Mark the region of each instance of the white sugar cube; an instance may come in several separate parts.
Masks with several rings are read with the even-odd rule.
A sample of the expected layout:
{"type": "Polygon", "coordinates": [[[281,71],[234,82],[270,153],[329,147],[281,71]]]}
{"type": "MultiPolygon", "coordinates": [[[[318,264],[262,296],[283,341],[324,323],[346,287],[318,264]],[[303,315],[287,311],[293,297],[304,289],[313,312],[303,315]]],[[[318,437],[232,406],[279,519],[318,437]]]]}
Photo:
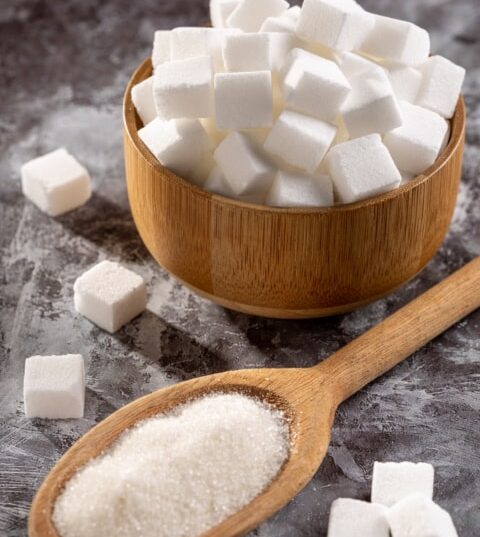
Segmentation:
{"type": "Polygon", "coordinates": [[[222,172],[218,166],[215,166],[211,171],[204,185],[204,190],[226,197],[249,203],[263,204],[265,195],[263,194],[240,196],[236,195],[228,182],[225,178],[222,172]]]}
{"type": "Polygon", "coordinates": [[[338,129],[333,125],[325,122],[293,111],[285,110],[280,116],[268,135],[264,145],[266,151],[282,158],[286,163],[312,174],[318,167],[322,161],[333,141],[338,129]]]}
{"type": "Polygon", "coordinates": [[[210,17],[213,28],[214,27],[222,28],[226,26],[226,22],[228,18],[239,3],[240,0],[210,0],[210,17]]]}
{"type": "Polygon", "coordinates": [[[284,67],[286,59],[292,50],[300,46],[300,41],[295,34],[290,33],[272,32],[267,32],[264,34],[268,37],[269,43],[270,65],[270,69],[276,73],[281,72],[284,67]]]}
{"type": "Polygon", "coordinates": [[[350,51],[359,48],[374,26],[374,16],[366,12],[353,0],[304,0],[296,33],[303,39],[323,44],[333,49],[350,51]]]}
{"type": "Polygon", "coordinates": [[[350,93],[351,87],[345,76],[334,62],[304,51],[300,53],[295,48],[291,53],[292,58],[287,58],[286,62],[290,67],[283,81],[283,89],[286,106],[291,109],[328,121],[333,120],[350,93]]]}
{"type": "Polygon", "coordinates": [[[251,140],[244,134],[236,132],[231,132],[217,148],[214,153],[214,158],[229,184],[235,196],[256,195],[266,194],[271,185],[276,171],[270,162],[260,153],[251,140]]]}
{"type": "Polygon", "coordinates": [[[227,26],[240,29],[246,32],[258,32],[266,18],[273,17],[280,15],[286,11],[289,5],[285,0],[240,0],[238,5],[227,20],[227,26]]]}
{"type": "Polygon", "coordinates": [[[413,494],[402,499],[387,511],[387,517],[390,527],[392,537],[459,537],[449,513],[436,504],[430,499],[422,494],[413,494]]]}
{"type": "Polygon", "coordinates": [[[265,20],[260,28],[260,32],[270,32],[291,33],[295,33],[297,23],[293,17],[287,16],[285,11],[283,15],[275,17],[270,17],[265,20]]]}
{"type": "Polygon", "coordinates": [[[465,69],[457,65],[441,56],[431,56],[421,67],[423,77],[423,81],[416,104],[429,109],[439,114],[448,119],[453,116],[461,90],[465,76],[465,69]]]}
{"type": "Polygon", "coordinates": [[[424,463],[403,462],[399,463],[387,462],[388,463],[375,462],[373,470],[371,501],[389,507],[393,506],[400,500],[407,496],[414,493],[420,493],[431,499],[433,495],[434,475],[434,469],[432,465],[424,463]]]}
{"type": "Polygon", "coordinates": [[[279,207],[329,207],[334,204],[333,187],[331,179],[328,175],[308,175],[298,172],[279,170],[267,195],[265,203],[270,206],[279,207]]]}
{"type": "Polygon", "coordinates": [[[140,118],[144,126],[154,120],[157,116],[153,93],[153,75],[138,84],[132,87],[131,94],[132,101],[140,118]]]}
{"type": "Polygon", "coordinates": [[[223,46],[223,57],[226,70],[232,72],[259,71],[266,71],[270,69],[270,42],[268,36],[264,34],[246,33],[248,34],[233,34],[225,36],[223,46]]]}
{"type": "Polygon", "coordinates": [[[42,210],[51,216],[58,216],[81,206],[87,202],[91,195],[91,180],[88,172],[66,149],[62,148],[29,161],[21,167],[22,192],[25,196],[42,210]]]}
{"type": "Polygon", "coordinates": [[[139,131],[138,135],[158,161],[163,165],[180,175],[189,173],[198,165],[212,147],[212,143],[199,120],[180,119],[167,121],[157,118],[139,131]]]}
{"type": "Polygon", "coordinates": [[[338,51],[333,54],[334,61],[338,64],[341,70],[348,80],[362,73],[374,70],[382,69],[379,65],[364,57],[352,52],[338,51]]]}
{"type": "Polygon", "coordinates": [[[71,354],[60,356],[32,356],[25,361],[24,386],[24,399],[25,413],[28,418],[62,419],[83,417],[84,411],[85,385],[85,374],[83,356],[71,354]]]}
{"type": "Polygon", "coordinates": [[[415,65],[422,63],[427,59],[430,53],[430,38],[427,31],[409,22],[378,15],[374,15],[375,25],[361,47],[361,51],[372,56],[404,64],[415,65]]]}
{"type": "Polygon", "coordinates": [[[197,118],[210,117],[213,112],[213,75],[212,60],[208,55],[202,57],[194,58],[161,64],[156,68],[153,82],[154,98],[158,116],[162,119],[189,118],[197,118]]]}
{"type": "Polygon", "coordinates": [[[386,133],[402,124],[400,109],[385,71],[381,69],[362,72],[349,80],[353,89],[341,109],[343,120],[351,138],[363,136],[374,133],[386,133]]]}
{"type": "Polygon", "coordinates": [[[74,301],[76,310],[101,328],[113,333],[144,311],[147,301],[147,292],[145,283],[142,277],[132,271],[125,268],[115,262],[104,261],[99,263],[77,278],[74,285],[74,301]]]}
{"type": "Polygon", "coordinates": [[[254,71],[256,72],[232,73],[215,74],[215,97],[216,121],[219,129],[242,130],[270,127],[273,123],[273,101],[272,78],[270,71],[254,71]]]}
{"type": "Polygon", "coordinates": [[[390,537],[389,527],[386,516],[387,510],[384,506],[351,499],[340,498],[333,502],[331,508],[327,537],[390,537]]]}
{"type": "Polygon", "coordinates": [[[171,61],[170,36],[171,32],[168,30],[157,30],[154,35],[154,39],[152,55],[151,59],[154,70],[157,66],[163,63],[171,61]]]}
{"type": "Polygon", "coordinates": [[[384,141],[398,168],[403,171],[418,174],[422,173],[434,163],[445,144],[449,131],[447,121],[437,114],[421,107],[413,105],[405,101],[401,101],[400,106],[403,124],[385,135],[384,141]]]}
{"type": "Polygon", "coordinates": [[[382,142],[379,134],[373,134],[336,145],[332,147],[326,157],[326,163],[327,169],[334,183],[334,186],[340,202],[345,203],[351,203],[381,194],[397,188],[401,181],[401,176],[388,150],[382,142]]]}
{"type": "Polygon", "coordinates": [[[388,68],[388,76],[394,93],[397,99],[400,100],[407,101],[413,104],[416,102],[423,79],[422,74],[419,70],[413,67],[400,65],[396,64],[388,68]]]}

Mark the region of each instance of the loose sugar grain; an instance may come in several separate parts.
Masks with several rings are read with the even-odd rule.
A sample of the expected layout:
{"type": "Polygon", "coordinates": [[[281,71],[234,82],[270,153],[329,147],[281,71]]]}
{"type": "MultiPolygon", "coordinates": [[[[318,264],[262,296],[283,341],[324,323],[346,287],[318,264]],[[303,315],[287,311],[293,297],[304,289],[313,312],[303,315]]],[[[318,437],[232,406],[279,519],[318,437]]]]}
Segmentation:
{"type": "Polygon", "coordinates": [[[288,426],[281,411],[251,397],[233,394],[213,394],[188,403],[172,412],[142,422],[122,435],[112,448],[80,470],[68,483],[56,502],[53,513],[54,524],[62,537],[187,537],[194,537],[217,525],[250,502],[273,480],[288,457],[289,449],[288,426]]]}

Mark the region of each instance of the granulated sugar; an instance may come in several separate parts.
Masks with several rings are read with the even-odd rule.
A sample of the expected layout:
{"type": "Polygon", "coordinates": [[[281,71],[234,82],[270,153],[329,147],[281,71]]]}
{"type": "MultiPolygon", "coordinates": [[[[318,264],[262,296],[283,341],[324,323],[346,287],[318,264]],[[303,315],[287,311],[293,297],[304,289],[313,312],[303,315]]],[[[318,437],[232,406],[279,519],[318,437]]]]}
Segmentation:
{"type": "Polygon", "coordinates": [[[199,535],[224,520],[254,499],[276,476],[289,454],[289,431],[283,413],[256,399],[238,394],[212,394],[186,404],[170,413],[144,421],[124,433],[109,450],[83,467],[67,484],[55,505],[53,515],[54,524],[62,537],[193,537],[199,535]]]}

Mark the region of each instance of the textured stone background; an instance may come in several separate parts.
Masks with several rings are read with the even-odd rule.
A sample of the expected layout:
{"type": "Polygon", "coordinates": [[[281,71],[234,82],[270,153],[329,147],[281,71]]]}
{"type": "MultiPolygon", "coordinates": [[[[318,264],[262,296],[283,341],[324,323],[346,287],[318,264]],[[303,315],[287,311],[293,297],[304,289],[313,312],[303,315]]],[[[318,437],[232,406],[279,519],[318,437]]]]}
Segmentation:
{"type": "MultiPolygon", "coordinates": [[[[261,366],[306,366],[316,363],[480,253],[480,190],[478,180],[480,165],[480,0],[365,0],[366,8],[417,22],[431,31],[434,51],[445,55],[469,69],[465,90],[469,116],[464,176],[455,218],[446,244],[424,272],[397,294],[351,314],[330,319],[299,322],[265,320],[229,312],[196,297],[164,273],[149,256],[138,237],[129,213],[124,181],[121,138],[121,98],[127,80],[139,62],[148,55],[154,29],[200,24],[207,19],[207,0],[92,0],[53,2],[45,0],[11,0],[0,3],[0,283],[0,536],[24,536],[30,500],[47,472],[71,444],[96,423],[136,397],[166,385],[203,374],[237,368],[261,366]],[[78,274],[103,258],[119,259],[150,281],[151,299],[146,313],[112,337],[73,313],[72,285],[78,274]],[[23,415],[22,378],[25,358],[32,354],[82,352],[88,364],[88,386],[85,419],[74,421],[29,421],[23,415]],[[50,219],[22,198],[18,170],[24,161],[62,145],[66,146],[91,170],[95,191],[92,201],[83,208],[59,219],[50,219]]],[[[419,460],[432,462],[437,469],[436,499],[451,512],[462,537],[480,536],[480,312],[475,313],[346,403],[338,415],[328,456],[312,483],[286,508],[252,534],[261,537],[324,537],[331,500],[342,495],[367,499],[373,460],[419,460]]]]}

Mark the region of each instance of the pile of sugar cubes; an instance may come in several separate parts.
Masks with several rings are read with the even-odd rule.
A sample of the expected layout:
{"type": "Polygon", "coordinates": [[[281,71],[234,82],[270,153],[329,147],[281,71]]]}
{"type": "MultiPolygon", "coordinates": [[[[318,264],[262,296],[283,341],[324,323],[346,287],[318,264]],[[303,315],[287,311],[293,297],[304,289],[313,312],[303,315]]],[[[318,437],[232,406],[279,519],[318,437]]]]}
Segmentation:
{"type": "Polygon", "coordinates": [[[321,207],[354,202],[389,191],[423,172],[433,164],[449,140],[449,119],[453,116],[465,75],[463,68],[440,56],[430,56],[430,40],[428,32],[412,23],[366,12],[355,0],[305,0],[302,7],[292,7],[284,0],[210,0],[212,29],[183,27],[155,33],[152,57],[153,75],[132,88],[131,97],[144,126],[138,132],[140,138],[161,164],[207,191],[248,202],[280,207],[311,206],[321,207]]]}
{"type": "MultiPolygon", "coordinates": [[[[105,260],[99,263],[77,278],[74,285],[74,304],[77,311],[101,328],[111,333],[118,331],[121,327],[143,312],[147,303],[147,290],[145,282],[141,276],[115,262],[105,260]]],[[[83,417],[85,396],[85,369],[83,357],[77,353],[68,355],[32,356],[26,360],[24,378],[24,407],[26,416],[30,418],[57,419],[76,418],[83,417]]]]}
{"type": "Polygon", "coordinates": [[[458,537],[456,530],[449,513],[433,502],[434,468],[430,464],[406,462],[396,463],[391,462],[385,463],[375,462],[373,471],[371,503],[353,499],[340,498],[333,502],[329,520],[328,537],[458,537]]]}

